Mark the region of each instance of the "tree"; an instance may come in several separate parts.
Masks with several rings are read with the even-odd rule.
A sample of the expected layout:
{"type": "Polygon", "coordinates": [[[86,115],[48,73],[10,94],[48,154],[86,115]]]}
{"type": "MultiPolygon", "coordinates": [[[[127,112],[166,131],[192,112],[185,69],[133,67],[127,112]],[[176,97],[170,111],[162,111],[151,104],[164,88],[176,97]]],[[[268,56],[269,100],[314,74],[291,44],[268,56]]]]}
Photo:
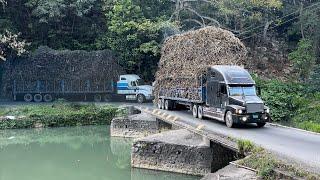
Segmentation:
{"type": "MultiPolygon", "coordinates": [[[[130,73],[137,73],[143,75],[146,79],[151,80],[156,69],[158,60],[159,58],[161,45],[160,44],[163,39],[162,33],[162,29],[171,25],[166,23],[166,16],[158,16],[162,11],[144,14],[143,9],[147,7],[143,2],[130,0],[117,0],[113,2],[105,4],[107,24],[108,29],[104,36],[97,42],[97,46],[102,49],[105,48],[110,48],[120,54],[120,62],[126,69],[130,73]]],[[[160,6],[164,6],[161,1],[157,1],[160,6]]]]}
{"type": "Polygon", "coordinates": [[[299,73],[300,77],[303,81],[306,81],[309,77],[312,70],[314,66],[316,58],[313,48],[312,41],[307,39],[301,39],[298,44],[298,45],[297,49],[289,54],[289,59],[293,61],[295,66],[299,73]]]}
{"type": "MultiPolygon", "coordinates": [[[[23,40],[19,40],[18,36],[21,34],[15,34],[6,29],[6,27],[3,27],[3,30],[1,27],[0,32],[0,60],[6,60],[7,53],[9,52],[13,52],[19,56],[20,56],[27,51],[26,50],[25,48],[28,44],[23,40]]],[[[8,3],[4,0],[0,0],[0,6],[2,3],[4,9],[7,4],[8,3]]]]}

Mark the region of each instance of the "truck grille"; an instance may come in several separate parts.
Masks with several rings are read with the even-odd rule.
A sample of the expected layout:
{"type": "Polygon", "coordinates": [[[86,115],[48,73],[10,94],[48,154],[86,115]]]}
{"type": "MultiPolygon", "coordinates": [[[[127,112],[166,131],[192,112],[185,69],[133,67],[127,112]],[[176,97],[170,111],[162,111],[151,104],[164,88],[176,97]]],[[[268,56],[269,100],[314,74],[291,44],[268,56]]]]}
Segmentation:
{"type": "Polygon", "coordinates": [[[264,104],[258,103],[251,103],[247,104],[247,110],[246,108],[247,113],[251,113],[262,112],[264,111],[264,104]]]}

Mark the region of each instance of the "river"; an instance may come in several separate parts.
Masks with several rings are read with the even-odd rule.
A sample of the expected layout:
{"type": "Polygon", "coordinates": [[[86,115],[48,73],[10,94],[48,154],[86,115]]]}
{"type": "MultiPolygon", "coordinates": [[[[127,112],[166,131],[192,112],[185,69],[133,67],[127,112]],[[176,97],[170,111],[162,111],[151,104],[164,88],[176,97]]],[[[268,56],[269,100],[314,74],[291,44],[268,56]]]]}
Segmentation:
{"type": "Polygon", "coordinates": [[[132,169],[130,165],[130,155],[132,139],[110,137],[109,127],[105,126],[86,126],[84,127],[70,127],[42,129],[0,130],[0,180],[131,180],[197,180],[201,178],[190,176],[180,174],[140,169],[132,169]]]}

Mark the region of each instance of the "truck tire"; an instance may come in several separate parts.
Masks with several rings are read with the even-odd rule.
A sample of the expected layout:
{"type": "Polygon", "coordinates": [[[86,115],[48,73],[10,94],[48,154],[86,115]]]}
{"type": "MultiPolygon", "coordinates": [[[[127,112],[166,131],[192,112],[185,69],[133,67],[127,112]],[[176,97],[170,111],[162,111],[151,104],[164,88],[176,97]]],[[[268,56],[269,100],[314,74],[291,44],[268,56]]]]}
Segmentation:
{"type": "Polygon", "coordinates": [[[112,96],[110,94],[106,94],[105,96],[104,94],[104,100],[103,98],[104,102],[108,102],[112,101],[112,96]]]}
{"type": "Polygon", "coordinates": [[[267,124],[264,122],[259,122],[258,124],[257,122],[257,127],[261,128],[265,126],[267,124]]]}
{"type": "Polygon", "coordinates": [[[137,97],[137,102],[140,103],[144,103],[146,99],[144,95],[143,94],[139,94],[137,97]]]}
{"type": "Polygon", "coordinates": [[[94,101],[97,102],[101,102],[102,98],[100,94],[95,94],[94,97],[94,101]]]}
{"type": "Polygon", "coordinates": [[[231,111],[227,111],[227,112],[225,116],[225,122],[227,127],[232,128],[234,127],[233,117],[232,116],[232,112],[231,111]]]}
{"type": "Polygon", "coordinates": [[[197,105],[193,105],[192,107],[192,111],[193,117],[197,118],[198,116],[198,106],[197,105]]]}
{"type": "Polygon", "coordinates": [[[53,98],[51,94],[45,94],[43,97],[44,102],[52,102],[53,100],[53,98]]]}
{"type": "Polygon", "coordinates": [[[34,101],[36,102],[40,102],[44,99],[43,98],[41,94],[35,94],[34,97],[34,101]]]}
{"type": "Polygon", "coordinates": [[[158,99],[158,105],[157,103],[158,109],[162,109],[162,99],[158,99]]]}
{"type": "Polygon", "coordinates": [[[165,106],[164,104],[165,110],[172,110],[172,101],[170,100],[165,100],[165,106]]]}
{"type": "Polygon", "coordinates": [[[203,119],[203,106],[198,106],[198,117],[199,119],[203,119]]]}
{"type": "Polygon", "coordinates": [[[25,94],[24,97],[24,101],[27,102],[31,102],[33,100],[33,96],[30,94],[25,94]]]}

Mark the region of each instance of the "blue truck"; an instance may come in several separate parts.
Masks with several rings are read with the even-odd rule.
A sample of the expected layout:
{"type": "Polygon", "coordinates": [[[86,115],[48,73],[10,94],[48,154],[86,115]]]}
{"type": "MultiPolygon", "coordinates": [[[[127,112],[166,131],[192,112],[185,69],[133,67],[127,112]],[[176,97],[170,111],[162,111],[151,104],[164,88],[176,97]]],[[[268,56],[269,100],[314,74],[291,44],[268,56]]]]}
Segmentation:
{"type": "Polygon", "coordinates": [[[146,84],[138,75],[130,74],[120,75],[119,80],[115,82],[109,79],[86,79],[84,80],[80,79],[64,80],[66,79],[46,80],[41,80],[41,79],[32,81],[20,80],[14,80],[13,85],[13,100],[23,100],[27,102],[32,102],[30,101],[39,102],[50,102],[58,98],[69,98],[73,97],[84,101],[89,100],[93,100],[97,102],[105,101],[109,101],[119,99],[123,99],[132,101],[136,101],[140,103],[148,101],[153,100],[154,96],[152,94],[152,86],[146,84]]]}
{"type": "Polygon", "coordinates": [[[227,126],[231,128],[238,124],[256,123],[258,127],[262,127],[270,120],[270,110],[258,96],[260,89],[256,87],[256,84],[248,72],[244,69],[238,66],[220,65],[208,67],[206,72],[199,75],[194,81],[199,81],[199,87],[195,88],[182,88],[178,87],[160,88],[158,101],[157,104],[158,108],[168,110],[173,110],[179,106],[184,106],[190,109],[194,117],[201,119],[205,117],[215,119],[226,123],[227,126]],[[188,98],[187,94],[196,93],[198,98],[188,98]]]}

